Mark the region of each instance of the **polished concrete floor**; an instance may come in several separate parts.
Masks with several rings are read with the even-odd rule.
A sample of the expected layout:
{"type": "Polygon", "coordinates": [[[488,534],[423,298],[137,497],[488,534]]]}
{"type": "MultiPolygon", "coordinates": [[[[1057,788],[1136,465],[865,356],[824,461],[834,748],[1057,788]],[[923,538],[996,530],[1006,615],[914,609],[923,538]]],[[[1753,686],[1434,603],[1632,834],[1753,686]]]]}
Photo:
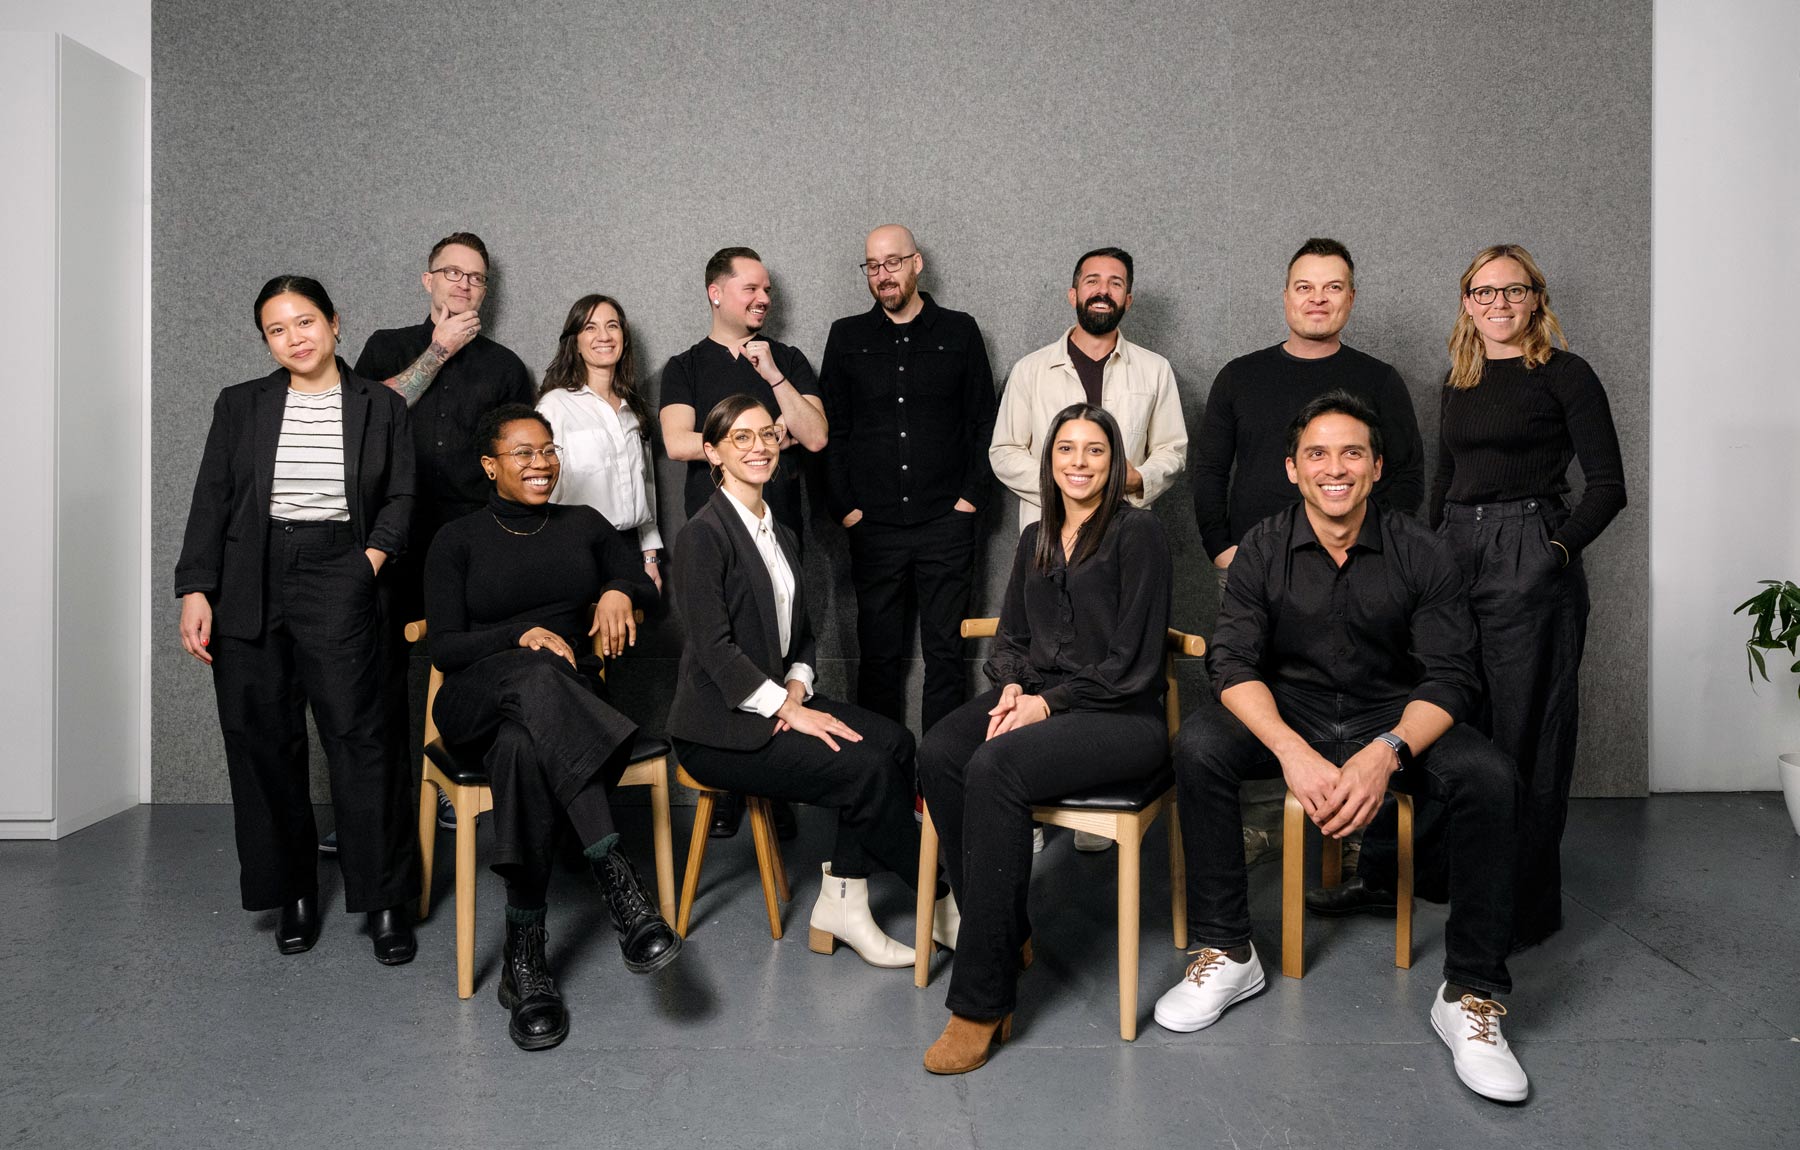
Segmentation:
{"type": "MultiPolygon", "coordinates": [[[[476,997],[456,999],[449,902],[421,927],[418,961],[383,969],[335,897],[317,948],[285,958],[272,945],[273,916],[239,911],[229,808],[145,806],[57,843],[0,843],[0,1146],[27,1147],[818,1147],[1795,1146],[1800,1126],[1800,847],[1777,794],[1575,802],[1566,844],[1566,929],[1547,945],[1516,957],[1506,1031],[1533,1080],[1531,1101],[1515,1108],[1487,1103],[1461,1088],[1425,1014],[1440,977],[1442,908],[1421,905],[1414,969],[1394,969],[1388,921],[1312,922],[1304,982],[1270,973],[1271,989],[1199,1035],[1169,1035],[1149,1020],[1154,999],[1185,963],[1170,943],[1165,852],[1159,827],[1147,849],[1139,1039],[1127,1045],[1116,1034],[1113,855],[1078,855],[1060,834],[1040,859],[1032,896],[1039,962],[1024,978],[1016,1039],[973,1076],[937,1080],[921,1071],[920,1056],[944,1022],[945,959],[927,990],[914,990],[908,973],[871,970],[847,950],[827,959],[806,950],[806,923],[828,826],[818,812],[802,811],[802,838],[786,850],[795,895],[782,942],[768,939],[747,833],[710,851],[691,940],[679,962],[647,978],[624,970],[597,895],[571,873],[552,891],[551,950],[574,1014],[571,1038],[555,1051],[525,1055],[511,1046],[495,992],[502,898],[496,879],[482,877],[476,997]]],[[[1252,871],[1259,951],[1277,960],[1277,866],[1252,871]]],[[[877,906],[892,933],[910,938],[910,897],[896,881],[878,879],[877,906]]],[[[627,836],[648,847],[642,809],[625,812],[627,836]]]]}

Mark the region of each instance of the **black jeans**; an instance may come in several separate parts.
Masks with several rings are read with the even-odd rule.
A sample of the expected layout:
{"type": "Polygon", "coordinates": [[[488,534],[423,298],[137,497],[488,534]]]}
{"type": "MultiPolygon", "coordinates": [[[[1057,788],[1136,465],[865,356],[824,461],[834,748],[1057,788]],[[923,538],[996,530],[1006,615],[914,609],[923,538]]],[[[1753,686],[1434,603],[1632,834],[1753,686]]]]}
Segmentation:
{"type": "Polygon", "coordinates": [[[1168,751],[1166,721],[1160,712],[1064,712],[987,741],[988,713],[1002,693],[991,689],[960,707],[926,734],[919,751],[920,782],[940,838],[941,856],[962,916],[947,1004],[954,1013],[976,1019],[998,1019],[1014,1010],[1020,948],[1031,933],[1027,908],[1032,857],[1031,806],[1092,787],[1148,776],[1165,762],[1168,751]]]}
{"type": "Polygon", "coordinates": [[[929,730],[964,701],[967,679],[960,622],[968,613],[972,582],[978,514],[953,511],[914,526],[897,526],[862,520],[848,530],[852,576],[857,598],[857,628],[859,647],[858,703],[897,722],[905,723],[905,661],[910,645],[905,625],[909,603],[916,601],[924,672],[921,730],[929,730]]]}
{"type": "Polygon", "coordinates": [[[317,893],[318,837],[310,796],[306,708],[309,703],[329,767],[347,909],[362,912],[395,906],[417,895],[416,856],[408,772],[394,754],[386,726],[382,647],[375,575],[346,523],[271,523],[266,556],[265,626],[259,638],[247,640],[217,634],[212,638],[213,673],[232,794],[243,906],[249,910],[269,909],[317,893]]]}
{"type": "MultiPolygon", "coordinates": [[[[1494,861],[1513,857],[1516,783],[1512,762],[1469,724],[1458,723],[1390,781],[1393,788],[1442,805],[1447,851],[1451,909],[1445,933],[1445,976],[1448,981],[1494,994],[1512,989],[1505,962],[1511,938],[1513,883],[1510,869],[1494,861]]],[[[1199,945],[1224,949],[1250,942],[1251,926],[1238,790],[1244,780],[1281,777],[1281,766],[1272,753],[1224,706],[1213,703],[1198,707],[1185,721],[1173,748],[1186,861],[1190,933],[1199,945]]],[[[1283,699],[1282,718],[1328,760],[1339,765],[1400,719],[1399,706],[1348,717],[1330,706],[1283,699]]]]}
{"type": "Polygon", "coordinates": [[[889,870],[916,887],[919,833],[913,817],[912,788],[916,744],[910,730],[860,707],[816,695],[804,705],[834,715],[863,737],[859,743],[838,739],[840,750],[834,751],[820,739],[790,729],[775,735],[762,747],[749,751],[722,749],[677,738],[672,741],[681,763],[696,780],[723,790],[832,808],[838,817],[830,868],[834,877],[865,878],[875,869],[889,870]]]}

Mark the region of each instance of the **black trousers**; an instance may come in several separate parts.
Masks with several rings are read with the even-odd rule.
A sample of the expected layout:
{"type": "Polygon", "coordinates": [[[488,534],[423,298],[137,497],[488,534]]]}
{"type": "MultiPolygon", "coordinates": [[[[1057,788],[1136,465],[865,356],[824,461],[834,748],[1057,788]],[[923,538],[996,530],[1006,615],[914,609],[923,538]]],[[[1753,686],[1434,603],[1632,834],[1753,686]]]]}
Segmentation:
{"type": "Polygon", "coordinates": [[[852,579],[856,592],[859,651],[858,702],[864,707],[902,724],[905,720],[905,663],[911,642],[905,626],[909,606],[916,605],[924,670],[922,729],[928,731],[964,701],[967,679],[960,622],[967,616],[972,584],[978,514],[954,511],[913,526],[898,526],[862,520],[848,530],[852,579]]]}
{"type": "MultiPolygon", "coordinates": [[[[1513,889],[1511,870],[1494,862],[1513,857],[1517,779],[1511,761],[1471,725],[1459,722],[1392,780],[1390,786],[1438,805],[1442,812],[1449,872],[1450,913],[1445,932],[1445,978],[1451,982],[1496,994],[1512,989],[1505,961],[1510,947],[1513,889]]],[[[1188,715],[1175,742],[1174,755],[1186,862],[1190,932],[1200,945],[1224,949],[1250,942],[1251,926],[1238,791],[1244,780],[1282,777],[1278,759],[1224,706],[1209,702],[1188,715]]],[[[1348,717],[1328,706],[1283,700],[1281,716],[1325,758],[1339,765],[1399,720],[1400,706],[1348,717]]]]}
{"type": "Polygon", "coordinates": [[[317,892],[317,831],[310,798],[306,708],[309,704],[328,760],[347,910],[364,912],[399,905],[417,893],[416,854],[408,774],[393,753],[384,713],[382,645],[375,576],[347,523],[293,524],[272,522],[266,556],[265,629],[252,641],[217,634],[212,638],[213,676],[230,777],[243,904],[248,911],[273,908],[317,892]]]}
{"type": "Polygon", "coordinates": [[[550,651],[520,648],[490,655],[445,678],[432,709],[440,734],[458,757],[479,755],[485,766],[494,800],[492,824],[497,845],[490,868],[518,890],[533,891],[538,906],[551,875],[557,831],[566,814],[585,847],[616,833],[605,791],[616,784],[627,765],[636,725],[602,699],[604,687],[596,660],[583,659],[578,669],[550,651]]]}
{"type": "Polygon", "coordinates": [[[920,782],[940,838],[940,852],[962,916],[947,1004],[954,1013],[977,1019],[998,1019],[1014,1010],[1020,948],[1031,932],[1027,904],[1033,853],[1031,807],[1077,791],[1150,775],[1168,755],[1167,723],[1160,712],[1065,712],[987,741],[988,713],[1002,694],[996,688],[967,703],[928,731],[919,751],[920,782]]]}
{"type": "Polygon", "coordinates": [[[837,811],[837,827],[830,861],[833,876],[862,879],[876,869],[894,872],[910,886],[916,886],[919,832],[912,813],[915,741],[908,729],[863,708],[816,695],[805,706],[834,715],[862,736],[860,743],[838,739],[840,750],[834,751],[820,739],[788,729],[753,751],[728,750],[677,738],[672,741],[680,761],[695,780],[724,790],[819,806],[837,811]]]}

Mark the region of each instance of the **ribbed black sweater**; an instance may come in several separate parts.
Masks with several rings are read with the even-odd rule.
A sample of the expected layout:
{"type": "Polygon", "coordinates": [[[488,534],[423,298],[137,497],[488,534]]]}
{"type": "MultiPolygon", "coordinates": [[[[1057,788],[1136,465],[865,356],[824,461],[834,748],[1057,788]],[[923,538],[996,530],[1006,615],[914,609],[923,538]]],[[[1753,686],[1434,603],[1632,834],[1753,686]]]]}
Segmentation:
{"type": "Polygon", "coordinates": [[[1571,489],[1567,474],[1571,460],[1580,460],[1586,488],[1565,524],[1552,537],[1574,556],[1591,543],[1628,502],[1619,445],[1606,394],[1596,374],[1582,357],[1553,348],[1548,362],[1527,371],[1521,358],[1487,361],[1479,385],[1461,392],[1445,386],[1441,396],[1438,463],[1429,502],[1430,523],[1441,523],[1445,502],[1473,504],[1562,495],[1571,489]]]}

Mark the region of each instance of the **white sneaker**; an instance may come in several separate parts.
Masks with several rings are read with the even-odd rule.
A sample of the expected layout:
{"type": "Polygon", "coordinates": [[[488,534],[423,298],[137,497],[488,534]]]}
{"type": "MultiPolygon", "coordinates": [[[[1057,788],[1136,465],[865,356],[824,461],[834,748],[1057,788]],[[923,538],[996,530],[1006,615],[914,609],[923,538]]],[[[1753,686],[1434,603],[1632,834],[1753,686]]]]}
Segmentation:
{"type": "Polygon", "coordinates": [[[1465,993],[1458,1002],[1444,1002],[1443,996],[1445,985],[1441,984],[1434,996],[1430,1016],[1432,1027],[1450,1049],[1458,1078],[1471,1090],[1490,1099],[1506,1102],[1519,1102],[1527,1099],[1528,1080],[1501,1031],[1499,1019],[1508,1012],[1499,1002],[1465,993]]]}
{"type": "Polygon", "coordinates": [[[1087,853],[1099,853],[1107,850],[1114,846],[1114,840],[1101,835],[1076,829],[1073,836],[1074,849],[1087,853]]]}
{"type": "Polygon", "coordinates": [[[1232,961],[1219,949],[1208,947],[1188,952],[1196,957],[1178,983],[1159,998],[1154,1013],[1155,1021],[1165,1029],[1183,1033],[1198,1031],[1212,1025],[1228,1007],[1262,992],[1266,985],[1263,969],[1252,945],[1249,960],[1241,964],[1232,961]]]}
{"type": "Polygon", "coordinates": [[[1033,831],[1033,854],[1041,854],[1045,847],[1045,833],[1042,826],[1034,826],[1033,831]]]}

